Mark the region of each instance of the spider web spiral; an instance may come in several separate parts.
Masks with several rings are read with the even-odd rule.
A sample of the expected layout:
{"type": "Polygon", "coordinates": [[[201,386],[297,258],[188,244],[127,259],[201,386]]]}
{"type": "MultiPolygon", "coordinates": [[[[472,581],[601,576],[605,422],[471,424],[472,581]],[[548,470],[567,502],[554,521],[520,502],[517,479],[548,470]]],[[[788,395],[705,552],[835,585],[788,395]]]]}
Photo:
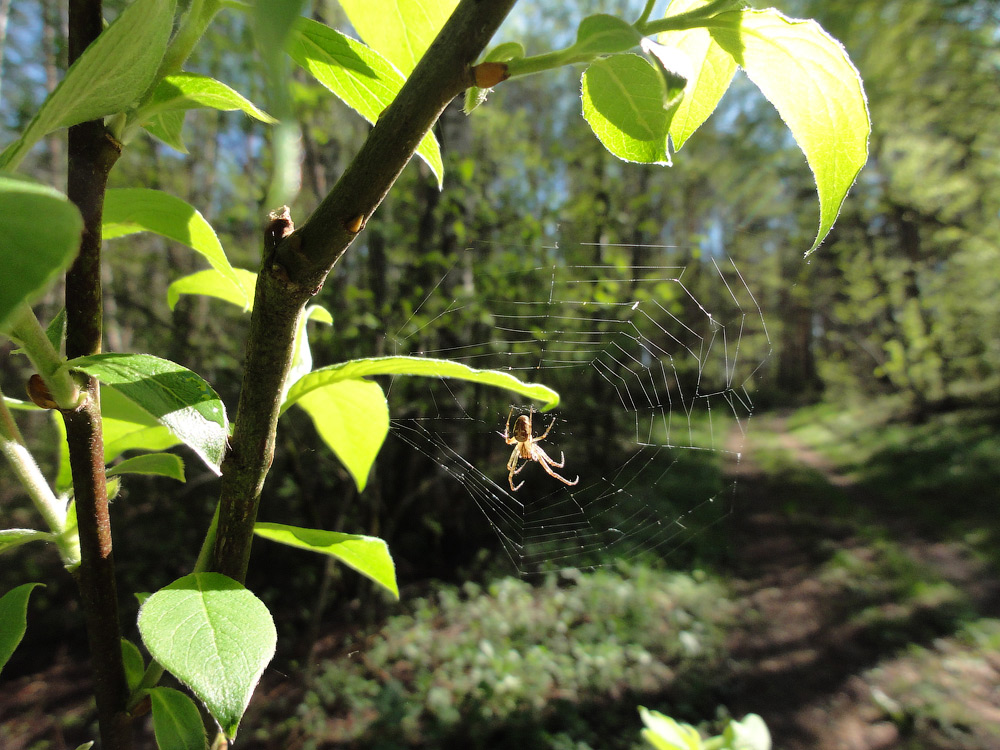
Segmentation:
{"type": "MultiPolygon", "coordinates": [[[[761,310],[739,270],[728,260],[707,259],[683,266],[657,263],[677,251],[673,247],[601,246],[601,261],[590,265],[562,265],[560,247],[518,248],[520,267],[492,284],[478,281],[467,264],[456,263],[425,296],[408,321],[389,337],[396,354],[449,358],[476,368],[507,371],[522,380],[543,383],[560,392],[560,406],[546,413],[504,391],[448,379],[397,379],[388,385],[393,436],[432,459],[481,509],[517,570],[526,575],[553,568],[588,568],[652,554],[664,557],[732,512],[735,484],[724,472],[726,462],[737,462],[753,409],[754,379],[772,349],[761,310]],[[564,456],[565,466],[555,470],[575,486],[558,481],[533,460],[520,469],[512,491],[506,466],[512,451],[502,437],[510,413],[512,426],[519,414],[530,414],[535,437],[553,425],[541,446],[555,461],[564,456]]],[[[494,247],[470,247],[470,258],[494,247]]]]}

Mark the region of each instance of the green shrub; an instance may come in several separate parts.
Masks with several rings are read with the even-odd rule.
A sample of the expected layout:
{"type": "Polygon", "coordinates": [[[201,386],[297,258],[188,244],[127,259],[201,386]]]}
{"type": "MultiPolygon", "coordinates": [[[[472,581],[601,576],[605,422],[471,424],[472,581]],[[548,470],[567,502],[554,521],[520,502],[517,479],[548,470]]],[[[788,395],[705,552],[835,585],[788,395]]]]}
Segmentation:
{"type": "MultiPolygon", "coordinates": [[[[645,694],[676,690],[681,701],[695,699],[707,681],[699,676],[718,665],[723,656],[723,632],[733,612],[722,584],[701,577],[634,567],[627,570],[551,575],[539,587],[508,577],[483,588],[475,584],[445,588],[413,604],[412,614],[393,617],[365,647],[363,661],[349,655],[324,664],[299,710],[298,728],[313,746],[324,740],[378,742],[379,746],[428,744],[441,747],[441,737],[462,734],[469,747],[492,735],[491,747],[499,747],[498,732],[508,737],[545,736],[548,746],[564,746],[568,734],[585,741],[587,702],[619,697],[626,693],[645,694]],[[543,725],[558,714],[557,724],[580,724],[579,730],[546,735],[543,725]]],[[[622,708],[631,715],[633,702],[622,708]]]]}

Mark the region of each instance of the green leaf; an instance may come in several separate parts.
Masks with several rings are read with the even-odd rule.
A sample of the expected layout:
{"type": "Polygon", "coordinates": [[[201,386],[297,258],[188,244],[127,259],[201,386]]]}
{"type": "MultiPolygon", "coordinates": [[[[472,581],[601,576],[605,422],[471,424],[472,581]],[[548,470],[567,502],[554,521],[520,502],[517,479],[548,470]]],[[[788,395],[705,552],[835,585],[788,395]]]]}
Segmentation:
{"type": "Polygon", "coordinates": [[[28,529],[23,529],[14,528],[10,529],[0,529],[0,554],[32,541],[55,541],[55,537],[52,533],[28,529]]]}
{"type": "Polygon", "coordinates": [[[276,633],[272,618],[266,607],[254,594],[234,580],[217,573],[198,573],[183,577],[150,596],[141,607],[137,622],[143,641],[153,658],[193,691],[204,703],[230,740],[234,739],[240,721],[255,687],[275,651],[276,633]]]}
{"type": "Polygon", "coordinates": [[[108,469],[106,473],[108,477],[126,474],[137,474],[165,476],[183,482],[185,481],[183,461],[176,455],[165,453],[152,453],[129,458],[108,469]]]}
{"type": "Polygon", "coordinates": [[[8,317],[21,302],[29,304],[47,289],[57,276],[69,266],[78,252],[83,223],[78,210],[64,195],[55,189],[10,175],[0,175],[0,234],[4,239],[0,249],[0,330],[8,317]]]}
{"type": "Polygon", "coordinates": [[[609,152],[625,161],[669,165],[670,160],[667,148],[667,138],[671,112],[665,106],[667,91],[663,76],[648,60],[636,54],[621,54],[597,60],[584,71],[582,86],[583,114],[594,133],[609,152]]]}
{"type": "Polygon", "coordinates": [[[159,750],[204,750],[208,746],[205,728],[197,705],[185,693],[166,687],[157,687],[150,690],[153,726],[154,734],[159,750]]]}
{"type": "Polygon", "coordinates": [[[231,303],[247,311],[252,310],[257,277],[256,273],[241,268],[232,268],[238,281],[234,283],[230,277],[215,269],[209,269],[185,276],[171,283],[167,290],[167,302],[170,309],[174,309],[181,295],[186,294],[211,296],[231,303]]]}
{"type": "Polygon", "coordinates": [[[94,745],[94,741],[88,741],[78,746],[75,750],[90,750],[94,745]]]}
{"type": "MultiPolygon", "coordinates": [[[[308,388],[294,401],[309,414],[321,438],[345,466],[354,479],[359,492],[364,490],[370,470],[388,432],[389,414],[385,397],[380,386],[375,382],[357,379],[339,379],[327,384],[308,388]]],[[[310,378],[312,373],[302,377],[298,383],[310,378]]]]}
{"type": "MultiPolygon", "coordinates": [[[[141,450],[151,452],[163,451],[181,442],[171,431],[151,415],[111,387],[101,387],[102,432],[104,437],[104,464],[109,464],[125,452],[131,450],[141,450]]],[[[72,481],[64,423],[60,415],[53,413],[53,423],[61,438],[59,442],[60,450],[58,471],[55,484],[58,492],[67,492],[72,486],[72,481]]]]}
{"type": "MultiPolygon", "coordinates": [[[[311,19],[300,18],[292,37],[289,52],[294,61],[313,76],[320,83],[371,123],[375,123],[380,115],[395,98],[405,81],[403,77],[390,63],[369,47],[311,19]]],[[[432,132],[428,132],[418,146],[417,153],[428,165],[437,177],[439,188],[443,183],[443,164],[439,145],[432,132]]]]}
{"type": "Polygon", "coordinates": [[[456,6],[458,0],[383,0],[375,4],[369,0],[339,0],[355,30],[366,43],[389,61],[405,76],[409,76],[456,6]]]}
{"type": "Polygon", "coordinates": [[[155,115],[141,126],[151,135],[183,154],[188,153],[182,134],[185,114],[183,110],[163,112],[155,115]]]}
{"type": "Polygon", "coordinates": [[[723,738],[727,741],[727,746],[733,750],[771,750],[772,740],[770,733],[764,721],[759,715],[750,713],[741,721],[731,720],[723,732],[723,738]]]}
{"type": "Polygon", "coordinates": [[[643,722],[647,727],[641,731],[642,737],[657,750],[701,750],[703,746],[698,731],[690,725],[678,722],[672,718],[656,711],[650,711],[640,705],[639,710],[643,722]]]}
{"type": "Polygon", "coordinates": [[[387,589],[398,599],[399,595],[394,564],[386,543],[381,539],[375,537],[296,527],[275,523],[257,522],[253,531],[259,536],[283,544],[332,556],[387,589]]]}
{"type": "Polygon", "coordinates": [[[814,21],[791,19],[772,9],[761,11],[752,10],[721,14],[711,19],[709,28],[715,41],[744,68],[748,76],[777,110],[805,155],[816,181],[820,206],[819,230],[807,255],[814,251],[830,231],[850,188],[867,159],[870,121],[866,98],[860,76],[843,47],[814,21]],[[734,16],[739,17],[738,31],[734,31],[734,16]]]}
{"type": "MultiPolygon", "coordinates": [[[[161,191],[145,188],[120,188],[106,191],[103,220],[104,239],[111,239],[142,231],[150,231],[186,245],[205,257],[213,268],[229,279],[236,287],[241,288],[240,280],[225,253],[214,230],[197,209],[181,199],[161,191]]],[[[247,298],[243,306],[250,305],[247,298]]]]}
{"type": "Polygon", "coordinates": [[[66,311],[64,306],[52,320],[46,328],[46,337],[57,352],[61,351],[63,338],[65,334],[66,318],[66,311]]]}
{"type": "Polygon", "coordinates": [[[2,670],[21,641],[26,631],[27,623],[27,607],[29,596],[34,588],[44,584],[36,583],[27,583],[13,589],[0,598],[0,672],[2,670]]]}
{"type": "Polygon", "coordinates": [[[228,435],[228,421],[223,403],[211,386],[195,373],[171,361],[144,354],[105,353],[70,360],[66,366],[100,379],[103,384],[112,388],[150,414],[186,444],[217,474],[224,456],[228,435]]]}
{"type": "MultiPolygon", "coordinates": [[[[713,38],[706,27],[686,30],[660,33],[658,40],[661,45],[676,50],[687,57],[691,64],[692,73],[688,80],[683,99],[679,104],[670,125],[670,135],[674,150],[679,150],[693,133],[700,127],[715,110],[722,96],[728,88],[737,68],[736,61],[713,38]]],[[[705,0],[673,0],[668,9],[667,17],[680,14],[705,4],[705,0]]],[[[732,18],[738,22],[738,15],[731,14],[732,18]]]]}
{"type": "Polygon", "coordinates": [[[578,27],[576,40],[571,53],[587,55],[609,54],[626,51],[638,45],[643,36],[630,24],[621,18],[606,14],[594,14],[583,19],[578,27]]]}
{"type": "Polygon", "coordinates": [[[198,108],[210,108],[222,111],[231,111],[238,110],[259,121],[271,124],[276,120],[226,84],[207,76],[185,72],[165,77],[157,86],[150,100],[136,116],[144,120],[152,115],[166,111],[184,110],[198,108]]]}
{"type": "Polygon", "coordinates": [[[122,638],[121,645],[124,669],[128,686],[130,691],[135,690],[140,683],[144,674],[145,667],[144,660],[140,651],[136,645],[128,639],[122,638]]]}
{"type": "Polygon", "coordinates": [[[316,370],[300,379],[290,390],[282,406],[282,412],[314,388],[320,388],[337,381],[379,375],[405,375],[459,379],[505,389],[526,397],[544,402],[541,411],[549,411],[559,404],[559,395],[552,389],[540,384],[522,382],[507,372],[475,369],[455,361],[420,357],[391,356],[351,360],[316,370]]]}
{"type": "Polygon", "coordinates": [[[64,78],[48,97],[19,140],[10,145],[0,156],[0,166],[12,171],[36,142],[52,131],[126,110],[136,105],[152,84],[169,39],[175,7],[175,0],[136,0],[123,10],[117,19],[97,37],[69,69],[64,78]]]}

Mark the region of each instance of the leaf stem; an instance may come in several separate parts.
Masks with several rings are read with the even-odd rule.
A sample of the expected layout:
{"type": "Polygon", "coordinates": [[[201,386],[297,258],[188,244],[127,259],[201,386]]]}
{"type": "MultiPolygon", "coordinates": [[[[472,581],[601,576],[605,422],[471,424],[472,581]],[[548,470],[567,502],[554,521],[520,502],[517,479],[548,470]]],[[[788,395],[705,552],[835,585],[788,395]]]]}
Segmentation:
{"type": "Polygon", "coordinates": [[[19,344],[48,388],[53,400],[62,409],[76,409],[81,403],[82,395],[80,387],[68,370],[63,367],[64,361],[50,341],[31,308],[23,302],[14,312],[8,335],[19,344]]]}
{"type": "Polygon", "coordinates": [[[48,526],[49,530],[61,537],[57,541],[64,564],[70,565],[78,562],[66,547],[61,535],[65,528],[66,520],[66,503],[55,495],[27,447],[0,391],[0,450],[11,465],[15,474],[48,526]]]}
{"type": "Polygon", "coordinates": [[[654,7],[656,0],[647,0],[646,4],[638,20],[635,22],[634,27],[638,29],[643,28],[649,17],[654,7]]]}

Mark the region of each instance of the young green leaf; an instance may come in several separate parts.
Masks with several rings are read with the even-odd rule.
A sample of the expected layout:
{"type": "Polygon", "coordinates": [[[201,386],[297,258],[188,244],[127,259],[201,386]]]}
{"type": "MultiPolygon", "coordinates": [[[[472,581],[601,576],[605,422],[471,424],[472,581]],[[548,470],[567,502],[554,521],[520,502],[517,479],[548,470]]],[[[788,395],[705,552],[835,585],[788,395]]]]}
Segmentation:
{"type": "Polygon", "coordinates": [[[65,334],[66,316],[65,306],[59,311],[46,328],[46,336],[50,343],[57,352],[61,350],[63,338],[65,334]]]}
{"type": "Polygon", "coordinates": [[[391,356],[351,360],[316,370],[299,380],[290,390],[282,406],[282,412],[312,389],[320,388],[340,380],[353,379],[377,375],[404,375],[459,379],[508,390],[528,398],[544,402],[540,411],[547,411],[558,406],[560,396],[552,389],[540,384],[522,382],[508,372],[476,369],[455,361],[429,358],[401,356],[391,356]]]}
{"type": "Polygon", "coordinates": [[[27,623],[27,607],[29,596],[34,588],[44,584],[36,583],[29,583],[18,586],[0,597],[0,672],[2,670],[21,641],[26,631],[27,623]]]}
{"type": "MultiPolygon", "coordinates": [[[[198,210],[181,199],[161,191],[145,188],[126,188],[122,189],[110,189],[106,192],[103,219],[103,234],[105,239],[111,239],[142,231],[150,231],[186,245],[205,257],[213,267],[232,282],[237,288],[241,288],[240,280],[225,253],[214,230],[198,210]]],[[[248,298],[243,305],[250,304],[248,298]]]]}
{"type": "Polygon", "coordinates": [[[582,82],[583,115],[600,141],[612,154],[625,161],[669,165],[670,159],[667,147],[667,135],[672,111],[666,107],[667,90],[663,75],[646,58],[633,54],[621,54],[597,60],[584,71],[582,82]]]}
{"type": "Polygon", "coordinates": [[[0,175],[0,234],[4,239],[0,249],[0,331],[7,317],[22,303],[30,303],[47,288],[54,279],[69,266],[78,251],[83,223],[78,210],[63,194],[52,188],[10,175],[0,175]]]}
{"type": "Polygon", "coordinates": [[[133,457],[125,460],[107,470],[106,475],[110,477],[125,474],[136,474],[164,476],[184,482],[185,478],[183,461],[176,455],[165,453],[153,453],[133,457]]]}
{"type": "MultiPolygon", "coordinates": [[[[296,63],[308,72],[320,83],[371,123],[375,123],[380,115],[394,99],[406,80],[390,63],[369,47],[311,19],[301,18],[292,37],[289,54],[296,63]]],[[[428,132],[418,146],[417,153],[437,176],[439,187],[443,184],[443,163],[439,146],[432,132],[428,132]]]]}
{"type": "Polygon", "coordinates": [[[147,412],[190,447],[215,473],[219,474],[228,436],[228,421],[223,403],[211,386],[195,373],[171,361],[144,354],[105,353],[69,360],[68,367],[98,378],[104,385],[114,389],[147,412]]]}
{"type": "Polygon", "coordinates": [[[197,573],[181,578],[150,596],[139,610],[138,625],[143,641],[153,658],[191,689],[206,706],[230,740],[234,739],[239,723],[261,674],[274,655],[276,636],[273,620],[265,605],[251,592],[236,581],[217,573],[197,573]]]}
{"type": "Polygon", "coordinates": [[[182,294],[211,296],[233,304],[247,311],[252,310],[257,277],[256,273],[241,268],[232,268],[239,282],[234,284],[230,277],[215,269],[209,269],[182,277],[169,285],[167,291],[167,301],[169,308],[173,310],[182,294]]]}
{"type": "Polygon", "coordinates": [[[231,111],[238,110],[259,121],[271,124],[276,120],[226,84],[207,76],[184,72],[165,77],[157,86],[150,100],[135,116],[144,122],[150,116],[165,111],[210,108],[222,111],[231,111]]]}
{"type": "Polygon", "coordinates": [[[144,660],[140,651],[136,645],[126,638],[121,638],[121,644],[123,663],[127,683],[130,690],[135,690],[140,683],[144,673],[145,667],[144,660]]]}
{"type": "Polygon", "coordinates": [[[641,733],[642,738],[657,750],[702,750],[703,746],[702,741],[697,729],[690,725],[678,722],[672,718],[656,711],[651,711],[640,705],[639,710],[641,718],[645,726],[641,733]]]}
{"type": "Polygon", "coordinates": [[[405,76],[409,75],[451,14],[457,4],[457,0],[384,0],[376,4],[369,0],[341,0],[341,4],[351,24],[365,42],[389,61],[405,76]]]}
{"type": "MultiPolygon", "coordinates": [[[[364,490],[371,467],[388,433],[389,423],[388,407],[381,387],[375,382],[358,379],[341,379],[315,387],[306,387],[294,401],[309,414],[321,438],[346,467],[356,483],[359,492],[364,490]]],[[[302,376],[298,383],[309,380],[315,372],[302,376]]]]}
{"type": "Polygon", "coordinates": [[[752,10],[722,14],[711,19],[709,28],[715,41],[743,67],[748,76],[777,110],[803,152],[816,180],[820,206],[819,230],[807,255],[815,250],[830,231],[850,188],[867,159],[870,119],[861,79],[843,47],[814,21],[791,19],[772,9],[761,11],[752,10]],[[733,16],[738,16],[738,33],[734,28],[733,16]]]}
{"type": "MultiPolygon", "coordinates": [[[[670,135],[674,151],[679,150],[693,133],[700,127],[715,110],[722,96],[728,88],[737,68],[736,60],[720,46],[705,27],[686,30],[660,33],[658,40],[661,45],[676,50],[687,57],[691,64],[692,75],[688,80],[683,99],[679,104],[670,125],[670,135]]],[[[668,16],[677,15],[704,4],[704,0],[673,0],[668,9],[668,16]]],[[[723,20],[713,19],[714,24],[738,23],[739,14],[729,14],[723,20]]]]}
{"type": "Polygon", "coordinates": [[[722,735],[726,742],[726,746],[735,750],[771,750],[772,744],[772,738],[764,720],[758,714],[747,714],[742,721],[730,720],[722,735]]]}
{"type": "Polygon", "coordinates": [[[572,50],[575,53],[590,55],[608,54],[627,51],[638,45],[643,36],[626,21],[616,16],[605,14],[595,14],[582,19],[577,31],[577,38],[572,50]]]}
{"type": "Polygon", "coordinates": [[[208,746],[205,728],[197,705],[184,693],[168,687],[156,687],[149,691],[151,702],[152,717],[154,734],[159,750],[205,750],[208,746]]]}
{"type": "Polygon", "coordinates": [[[58,129],[126,110],[135,105],[152,84],[168,43],[175,9],[175,0],[137,0],[125,8],[119,16],[83,53],[68,70],[65,77],[47,98],[20,138],[0,154],[0,167],[12,171],[36,142],[48,133],[58,129]]]}
{"type": "Polygon", "coordinates": [[[141,126],[151,135],[177,151],[184,154],[189,153],[183,140],[183,130],[185,111],[181,110],[176,110],[159,113],[153,116],[141,126]]]}
{"type": "Polygon", "coordinates": [[[290,526],[276,523],[257,522],[253,530],[258,536],[280,543],[335,557],[358,572],[386,588],[398,599],[399,595],[394,564],[386,544],[381,538],[290,526]]]}
{"type": "Polygon", "coordinates": [[[54,541],[55,537],[52,533],[28,529],[23,529],[14,528],[10,529],[0,529],[0,554],[26,543],[33,541],[54,541]]]}

